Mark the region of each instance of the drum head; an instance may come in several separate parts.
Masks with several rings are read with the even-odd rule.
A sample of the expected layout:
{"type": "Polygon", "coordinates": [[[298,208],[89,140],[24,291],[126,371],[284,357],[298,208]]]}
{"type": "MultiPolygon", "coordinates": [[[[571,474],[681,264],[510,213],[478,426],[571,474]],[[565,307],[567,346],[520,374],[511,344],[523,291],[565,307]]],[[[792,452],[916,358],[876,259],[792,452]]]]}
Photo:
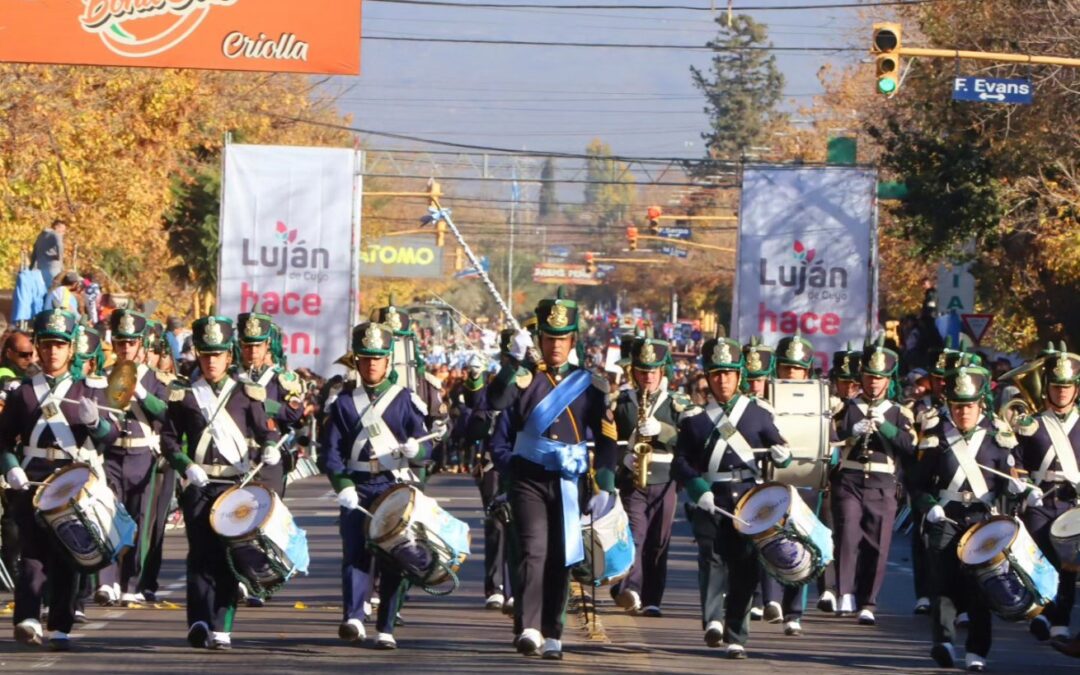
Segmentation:
{"type": "Polygon", "coordinates": [[[273,506],[273,493],[265,487],[257,485],[248,485],[242,488],[231,488],[217,498],[211,513],[211,526],[218,534],[227,537],[239,537],[247,534],[258,528],[268,517],[273,506]]]}
{"type": "Polygon", "coordinates": [[[989,561],[1007,549],[1016,536],[1019,529],[1017,522],[1009,518],[996,518],[973,526],[963,538],[960,544],[958,552],[960,561],[968,565],[980,565],[989,561]]]}
{"type": "Polygon", "coordinates": [[[753,489],[743,498],[736,512],[737,516],[749,524],[745,524],[735,521],[735,526],[739,532],[748,535],[754,535],[759,534],[775,526],[788,512],[791,500],[791,491],[789,487],[781,484],[766,484],[753,489]]]}
{"type": "Polygon", "coordinates": [[[40,489],[36,497],[36,506],[43,511],[49,511],[65,505],[76,497],[93,475],[89,466],[80,464],[67,467],[59,473],[53,475],[40,489]]]}
{"type": "Polygon", "coordinates": [[[403,525],[410,519],[414,498],[414,489],[410,486],[399,486],[390,489],[380,497],[374,505],[372,517],[368,525],[368,535],[373,541],[378,542],[386,539],[403,529],[403,525]]]}
{"type": "Polygon", "coordinates": [[[1065,512],[1052,523],[1050,531],[1052,537],[1064,540],[1080,537],[1080,506],[1065,512]]]}

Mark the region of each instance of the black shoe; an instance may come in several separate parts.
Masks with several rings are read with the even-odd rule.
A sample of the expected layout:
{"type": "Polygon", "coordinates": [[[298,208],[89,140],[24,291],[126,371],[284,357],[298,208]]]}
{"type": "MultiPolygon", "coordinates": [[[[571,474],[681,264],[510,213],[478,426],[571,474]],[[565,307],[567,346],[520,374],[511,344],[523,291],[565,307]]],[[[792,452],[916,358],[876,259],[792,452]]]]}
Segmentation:
{"type": "Polygon", "coordinates": [[[742,660],[747,658],[747,652],[739,645],[729,645],[726,654],[726,658],[733,660],[742,660]]]}
{"type": "Polygon", "coordinates": [[[14,627],[14,638],[17,643],[27,646],[33,647],[37,647],[43,644],[42,634],[28,625],[19,623],[14,627]]]}
{"type": "Polygon", "coordinates": [[[158,599],[155,591],[143,590],[141,592],[147,603],[157,603],[158,599]]]}
{"type": "Polygon", "coordinates": [[[215,638],[210,642],[209,649],[219,651],[226,651],[232,649],[231,640],[223,640],[215,638]]]}
{"type": "Polygon", "coordinates": [[[723,629],[714,627],[706,630],[704,637],[705,642],[710,648],[719,648],[723,642],[723,629]]]}
{"type": "Polygon", "coordinates": [[[932,659],[942,668],[951,668],[955,666],[954,654],[945,643],[937,643],[932,646],[930,653],[932,659]]]}
{"type": "Polygon", "coordinates": [[[783,612],[779,603],[775,602],[768,602],[764,608],[763,619],[766,623],[779,623],[783,621],[783,612]]]}
{"type": "Polygon", "coordinates": [[[1039,642],[1044,642],[1050,639],[1050,624],[1046,617],[1041,615],[1036,617],[1029,622],[1029,631],[1039,642]]]}
{"type": "Polygon", "coordinates": [[[399,612],[395,617],[394,622],[394,627],[402,627],[406,625],[406,622],[399,612]]]}
{"type": "Polygon", "coordinates": [[[77,624],[84,624],[88,622],[88,620],[84,612],[77,610],[74,615],[73,622],[77,624]]]}
{"type": "Polygon", "coordinates": [[[265,606],[265,601],[261,598],[257,596],[248,596],[245,600],[247,607],[254,608],[259,608],[265,606]]]}
{"type": "Polygon", "coordinates": [[[210,630],[208,626],[205,622],[199,621],[192,625],[189,630],[187,637],[190,646],[197,648],[206,648],[209,646],[210,630]]]}
{"type": "Polygon", "coordinates": [[[656,606],[648,606],[640,611],[640,616],[652,618],[660,618],[663,616],[662,612],[660,608],[656,606]]]}
{"type": "Polygon", "coordinates": [[[48,649],[51,651],[64,652],[71,651],[72,647],[72,641],[68,638],[50,638],[48,642],[48,649]]]}

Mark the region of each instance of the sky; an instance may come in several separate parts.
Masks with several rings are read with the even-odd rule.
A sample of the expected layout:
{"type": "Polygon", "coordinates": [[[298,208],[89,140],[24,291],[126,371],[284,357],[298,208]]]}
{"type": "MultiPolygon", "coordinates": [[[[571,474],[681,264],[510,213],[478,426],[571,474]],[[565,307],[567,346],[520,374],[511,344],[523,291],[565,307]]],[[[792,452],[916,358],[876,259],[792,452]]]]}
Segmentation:
{"type": "MultiPolygon", "coordinates": [[[[352,114],[357,127],[456,142],[517,149],[581,152],[593,137],[606,140],[617,154],[637,156],[700,157],[704,152],[700,134],[708,127],[701,94],[691,83],[689,67],[709,68],[709,52],[683,49],[614,49],[390,42],[367,39],[378,36],[701,45],[717,34],[712,11],[634,10],[633,4],[674,4],[709,7],[709,0],[631,0],[618,10],[515,9],[474,9],[391,4],[369,0],[363,6],[362,75],[337,78],[332,87],[340,92],[340,110],[352,114]]],[[[869,27],[863,41],[856,9],[805,9],[797,11],[748,11],[755,20],[769,25],[770,38],[776,46],[861,46],[869,41],[869,27]]],[[[785,78],[785,107],[793,110],[821,91],[816,73],[824,62],[852,62],[861,54],[777,53],[777,63],[785,78]]],[[[822,0],[742,0],[738,5],[789,7],[821,4],[822,0]]],[[[505,4],[616,4],[611,0],[494,0],[505,4]]],[[[365,137],[368,147],[422,147],[394,141],[365,137]]],[[[714,0],[719,9],[726,9],[726,0],[714,0]]]]}

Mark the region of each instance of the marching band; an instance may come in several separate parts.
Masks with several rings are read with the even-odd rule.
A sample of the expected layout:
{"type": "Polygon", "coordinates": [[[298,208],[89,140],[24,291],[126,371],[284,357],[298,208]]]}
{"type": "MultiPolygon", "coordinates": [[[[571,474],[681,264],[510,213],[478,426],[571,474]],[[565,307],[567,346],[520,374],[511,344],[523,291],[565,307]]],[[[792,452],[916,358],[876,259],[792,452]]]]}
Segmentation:
{"type": "Polygon", "coordinates": [[[949,347],[933,355],[926,395],[905,402],[897,385],[901,358],[880,340],[834,353],[826,378],[815,378],[815,347],[801,335],[787,336],[774,346],[722,337],[704,342],[701,358],[708,398],[699,405],[671,386],[672,345],[645,330],[625,335],[617,382],[582,366],[578,304],[560,296],[539,301],[532,326],[502,331],[498,372],[488,380],[484,356],[471,358],[458,401],[427,371],[408,313],[389,303],[352,330],[351,351],[339,360],[349,371],[314,398],[286,365],[271,315],[202,316],[191,326],[198,366],[188,379],[178,375],[160,326],[135,310],[115,310],[103,335],[60,308],[36,316],[30,337],[40,371],[6,384],[0,421],[0,461],[6,485],[3,505],[18,544],[13,623],[16,643],[68,651],[87,587],[103,606],[153,602],[166,522],[175,490],[187,537],[187,641],[196,649],[229,650],[237,605],[258,606],[309,564],[306,539],[282,501],[289,473],[299,462],[297,436],[305,419],[318,418],[317,457],[340,506],[342,620],[337,635],[348,644],[367,640],[366,620],[375,613],[375,647],[395,650],[399,613],[410,587],[440,594],[452,591],[469,550],[469,528],[424,493],[428,470],[446,458],[435,450],[449,435],[448,403],[462,406],[460,443],[470,449],[460,462],[475,478],[484,504],[484,605],[513,615],[513,647],[522,654],[560,660],[571,573],[608,585],[615,606],[641,617],[661,618],[672,534],[681,500],[695,541],[703,641],[732,659],[746,659],[753,617],[784,624],[784,635],[800,635],[807,586],[817,587],[817,607],[872,627],[897,519],[911,517],[916,613],[930,614],[928,654],[939,666],[986,670],[993,616],[1027,623],[1034,637],[1070,654],[1079,651],[1069,625],[1080,567],[1080,356],[1054,344],[1021,371],[1038,386],[1025,413],[1004,419],[990,397],[991,376],[974,354],[949,347]],[[962,657],[958,648],[960,617],[968,622],[962,657]],[[114,361],[105,369],[104,340],[110,339],[114,361]]]}

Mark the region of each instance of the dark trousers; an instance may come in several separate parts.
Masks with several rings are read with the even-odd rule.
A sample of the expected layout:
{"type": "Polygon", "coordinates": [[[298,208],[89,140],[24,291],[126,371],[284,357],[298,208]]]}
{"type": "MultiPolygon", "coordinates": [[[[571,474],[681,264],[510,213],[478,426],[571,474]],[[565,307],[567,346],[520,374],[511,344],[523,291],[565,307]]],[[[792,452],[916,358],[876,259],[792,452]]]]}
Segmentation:
{"type": "Polygon", "coordinates": [[[7,489],[0,492],[0,501],[2,501],[2,513],[0,513],[0,559],[13,579],[17,574],[19,554],[19,530],[15,518],[13,508],[9,502],[7,489]]]}
{"type": "Polygon", "coordinates": [[[675,482],[650,485],[644,490],[637,489],[629,479],[624,479],[620,486],[620,497],[628,516],[635,546],[635,562],[629,574],[619,585],[616,592],[631,590],[639,593],[643,606],[660,606],[666,585],[667,565],[677,495],[675,482]]]}
{"type": "Polygon", "coordinates": [[[284,495],[287,476],[283,462],[272,466],[268,465],[264,465],[259,471],[256,479],[261,482],[274,491],[280,496],[284,495]]]}
{"type": "Polygon", "coordinates": [[[691,510],[691,523],[698,550],[698,581],[702,611],[703,628],[711,621],[724,621],[724,641],[730,644],[746,644],[749,634],[749,614],[753,593],[758,581],[759,565],[755,551],[749,539],[738,533],[729,518],[716,514],[708,514],[697,508],[691,510]]]}
{"type": "Polygon", "coordinates": [[[188,543],[187,568],[187,617],[189,626],[199,621],[206,622],[212,631],[231,632],[238,597],[238,579],[230,569],[226,556],[225,544],[210,526],[210,514],[214,501],[231,486],[224,484],[212,483],[202,488],[190,485],[180,493],[180,504],[183,512],[188,543]]]}
{"type": "MultiPolygon", "coordinates": [[[[364,605],[369,599],[372,574],[377,571],[380,603],[378,608],[376,625],[379,632],[393,634],[395,620],[404,594],[398,592],[402,585],[402,577],[397,567],[373,556],[366,546],[366,516],[358,510],[340,509],[339,532],[343,542],[342,575],[343,620],[358,619],[362,621],[365,617],[364,605]]],[[[374,500],[391,487],[393,483],[383,483],[376,486],[357,486],[362,507],[370,511],[374,500]]]]}
{"type": "MultiPolygon", "coordinates": [[[[147,499],[151,485],[151,474],[156,458],[149,448],[130,449],[109,448],[105,455],[104,466],[106,477],[106,483],[131,517],[135,520],[140,534],[148,524],[144,520],[147,499]]],[[[130,592],[132,582],[137,582],[139,573],[139,547],[129,552],[115,565],[102,571],[103,581],[118,581],[122,593],[130,592]]]]}
{"type": "MultiPolygon", "coordinates": [[[[512,597],[512,588],[507,567],[507,539],[506,526],[488,513],[484,518],[485,556],[484,591],[486,597],[496,593],[502,593],[507,597],[512,597]]],[[[499,474],[497,470],[491,469],[483,473],[478,482],[482,503],[486,514],[498,494],[499,482],[499,474]]]]}
{"type": "Polygon", "coordinates": [[[1055,600],[1045,607],[1042,613],[1050,622],[1051,626],[1069,626],[1073,608],[1075,604],[1077,572],[1062,569],[1060,560],[1050,540],[1050,529],[1054,520],[1072,506],[1071,502],[1058,500],[1052,495],[1045,498],[1043,507],[1026,509],[1023,520],[1030,534],[1051,563],[1059,572],[1059,583],[1055,600]]]}
{"type": "MultiPolygon", "coordinates": [[[[912,529],[911,546],[914,591],[916,598],[929,598],[931,594],[929,578],[929,555],[926,549],[926,542],[924,537],[920,536],[918,524],[918,515],[913,511],[910,517],[915,520],[916,526],[912,529]]],[[[914,497],[910,500],[914,503],[914,497]]]]}
{"type": "MultiPolygon", "coordinates": [[[[73,625],[80,573],[60,544],[55,540],[51,531],[39,523],[35,515],[32,490],[8,490],[8,504],[12,509],[20,535],[20,549],[21,557],[14,596],[15,604],[13,623],[17,624],[28,619],[39,620],[47,584],[49,613],[47,629],[70,633],[73,625]]],[[[40,480],[45,476],[34,476],[34,479],[40,480]]]]}
{"type": "Polygon", "coordinates": [[[990,650],[992,639],[991,612],[973,575],[963,570],[957,556],[957,545],[961,536],[971,523],[958,519],[963,524],[959,527],[948,523],[926,525],[928,564],[932,606],[932,636],[935,643],[954,642],[956,635],[954,623],[958,611],[966,611],[969,618],[965,648],[967,652],[986,657],[990,650]]]}
{"type": "Polygon", "coordinates": [[[832,480],[832,505],[834,515],[838,588],[841,594],[854,594],[857,607],[872,609],[876,606],[876,599],[884,580],[896,513],[896,485],[888,487],[871,487],[864,485],[863,474],[853,471],[841,471],[832,480]]]}
{"type": "Polygon", "coordinates": [[[515,607],[520,613],[522,629],[538,628],[545,638],[561,639],[569,590],[569,568],[565,565],[564,536],[562,518],[562,500],[559,474],[537,470],[515,477],[510,489],[509,496],[521,554],[516,577],[521,585],[515,589],[515,607]]]}
{"type": "Polygon", "coordinates": [[[175,470],[166,463],[160,462],[154,481],[152,522],[148,526],[150,530],[138,588],[139,592],[149,591],[156,593],[159,589],[159,578],[163,557],[165,532],[172,501],[176,488],[177,479],[175,470]]]}

